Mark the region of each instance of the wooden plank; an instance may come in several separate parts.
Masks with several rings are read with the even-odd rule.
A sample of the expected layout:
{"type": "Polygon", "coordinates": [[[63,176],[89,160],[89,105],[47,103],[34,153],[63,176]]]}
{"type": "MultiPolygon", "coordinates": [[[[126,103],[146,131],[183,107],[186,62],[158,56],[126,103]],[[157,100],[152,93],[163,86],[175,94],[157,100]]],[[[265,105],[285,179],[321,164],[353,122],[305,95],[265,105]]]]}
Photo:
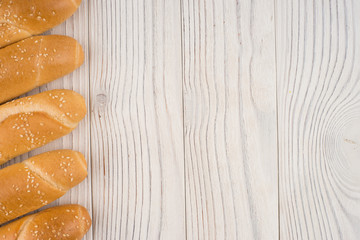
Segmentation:
{"type": "Polygon", "coordinates": [[[183,136],[181,50],[181,31],[180,4],[176,4],[172,1],[148,0],[112,0],[104,1],[90,1],[90,68],[91,90],[91,127],[93,207],[94,219],[94,239],[185,239],[185,216],[183,136]]]}
{"type": "Polygon", "coordinates": [[[360,239],[360,179],[359,175],[360,139],[360,83],[359,79],[360,49],[358,42],[360,31],[360,2],[348,0],[336,1],[297,1],[277,0],[276,7],[278,93],[279,131],[280,221],[282,239],[360,239]]]}
{"type": "MultiPolygon", "coordinates": [[[[47,90],[56,89],[71,89],[83,95],[86,99],[87,104],[89,107],[89,86],[88,43],[88,5],[87,1],[83,1],[78,11],[70,18],[60,25],[44,34],[59,34],[73,37],[81,43],[86,53],[85,62],[82,67],[71,74],[30,92],[25,95],[33,95],[47,90]]],[[[70,134],[43,147],[16,158],[3,166],[4,167],[24,160],[32,156],[48,151],[60,149],[71,149],[82,152],[85,156],[88,162],[89,172],[88,178],[78,186],[68,192],[65,196],[44,208],[65,204],[80,204],[86,207],[91,214],[92,210],[91,191],[91,164],[89,163],[90,159],[90,117],[89,113],[86,118],[80,123],[79,127],[70,134]]],[[[88,240],[92,239],[92,232],[90,231],[84,239],[88,240]]]]}
{"type": "Polygon", "coordinates": [[[273,1],[262,0],[252,1],[206,1],[182,0],[183,11],[182,22],[183,27],[184,71],[185,145],[186,205],[187,239],[278,239],[277,145],[276,126],[276,90],[274,10],[273,1]]]}

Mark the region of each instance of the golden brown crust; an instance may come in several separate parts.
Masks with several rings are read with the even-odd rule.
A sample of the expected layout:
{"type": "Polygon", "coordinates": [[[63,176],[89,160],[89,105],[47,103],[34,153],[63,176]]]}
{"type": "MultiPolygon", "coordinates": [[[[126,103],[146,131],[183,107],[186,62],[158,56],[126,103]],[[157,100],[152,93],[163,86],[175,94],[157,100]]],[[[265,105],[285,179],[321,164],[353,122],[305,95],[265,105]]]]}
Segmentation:
{"type": "Polygon", "coordinates": [[[44,36],[32,37],[11,45],[0,50],[0,103],[10,100],[23,94],[37,87],[66,75],[70,73],[82,65],[84,58],[84,54],[81,45],[74,39],[70,37],[54,35],[44,36]]]}
{"type": "Polygon", "coordinates": [[[41,240],[56,239],[72,240],[76,239],[81,240],[91,226],[91,219],[87,210],[83,207],[79,205],[65,205],[63,206],[51,208],[23,218],[0,228],[0,239],[15,240],[30,240],[37,239],[41,240]]]}
{"type": "Polygon", "coordinates": [[[30,36],[42,33],[61,23],[71,16],[77,9],[82,1],[76,0],[28,0],[24,1],[2,0],[0,3],[0,48],[30,36]]]}
{"type": "Polygon", "coordinates": [[[0,227],[0,239],[13,240],[18,240],[18,234],[21,232],[23,224],[31,218],[27,217],[24,217],[12,223],[2,227],[0,227]]]}
{"type": "Polygon", "coordinates": [[[86,161],[84,157],[81,153],[75,151],[69,150],[61,150],[57,151],[53,151],[42,154],[34,157],[24,162],[24,163],[29,169],[36,173],[47,181],[52,183],[57,188],[66,191],[80,183],[87,175],[87,165],[86,161]],[[50,161],[45,159],[53,159],[50,161]]]}
{"type": "Polygon", "coordinates": [[[33,157],[21,163],[15,164],[0,170],[0,225],[50,203],[62,196],[70,189],[78,184],[86,178],[87,174],[87,167],[83,156],[77,152],[69,150],[60,150],[46,153],[33,157]]]}
{"type": "Polygon", "coordinates": [[[29,97],[19,99],[0,106],[0,165],[17,156],[44,145],[69,133],[76,128],[79,122],[84,118],[86,112],[85,99],[79,94],[70,90],[52,90],[29,97]]]}

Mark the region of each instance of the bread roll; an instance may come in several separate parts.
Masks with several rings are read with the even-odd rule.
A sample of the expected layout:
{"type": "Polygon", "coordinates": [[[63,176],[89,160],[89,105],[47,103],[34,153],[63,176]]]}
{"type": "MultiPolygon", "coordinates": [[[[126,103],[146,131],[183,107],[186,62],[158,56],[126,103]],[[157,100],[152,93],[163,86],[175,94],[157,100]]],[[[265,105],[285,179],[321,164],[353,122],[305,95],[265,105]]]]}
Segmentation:
{"type": "Polygon", "coordinates": [[[40,212],[20,219],[14,222],[0,228],[0,239],[13,240],[46,240],[53,239],[51,240],[62,239],[74,240],[76,239],[80,240],[89,231],[91,224],[91,219],[87,210],[83,207],[79,205],[65,205],[63,206],[51,208],[40,212]]]}
{"type": "Polygon", "coordinates": [[[79,94],[70,90],[52,90],[32,96],[19,99],[0,106],[0,165],[15,157],[42,146],[69,133],[76,128],[80,120],[84,118],[86,112],[85,99],[79,94]]]}
{"type": "Polygon", "coordinates": [[[87,177],[87,166],[86,161],[81,153],[69,150],[60,150],[46,153],[33,157],[21,163],[15,164],[0,170],[0,225],[25,214],[40,208],[54,201],[64,195],[68,190],[77,185],[87,177]]]}
{"type": "Polygon", "coordinates": [[[74,39],[70,37],[54,35],[44,36],[32,37],[6,47],[0,50],[0,103],[4,102],[19,96],[37,87],[66,75],[70,73],[83,64],[84,58],[84,54],[81,45],[74,39]]]}
{"type": "Polygon", "coordinates": [[[0,3],[0,47],[2,47],[34,35],[42,33],[61,23],[71,16],[77,9],[82,1],[80,0],[2,0],[0,3]]]}

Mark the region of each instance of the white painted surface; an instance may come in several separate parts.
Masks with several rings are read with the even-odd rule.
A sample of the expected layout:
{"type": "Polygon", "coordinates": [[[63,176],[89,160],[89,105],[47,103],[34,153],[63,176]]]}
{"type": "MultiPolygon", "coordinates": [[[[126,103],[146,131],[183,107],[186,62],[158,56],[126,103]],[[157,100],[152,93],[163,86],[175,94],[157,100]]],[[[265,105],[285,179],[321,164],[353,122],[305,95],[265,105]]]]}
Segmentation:
{"type": "Polygon", "coordinates": [[[94,239],[185,239],[185,209],[183,135],[181,52],[180,5],[165,1],[126,1],[110,0],[108,1],[93,1],[90,5],[90,55],[91,137],[93,177],[92,182],[93,189],[94,239]]]}
{"type": "Polygon", "coordinates": [[[87,98],[89,114],[76,131],[64,138],[14,160],[10,164],[45,151],[63,148],[79,150],[86,155],[89,165],[89,178],[53,205],[77,202],[87,207],[93,216],[93,227],[85,239],[341,239],[359,239],[360,203],[360,144],[360,85],[359,78],[360,48],[358,42],[360,30],[360,2],[348,0],[301,1],[233,0],[188,0],[176,1],[154,0],[94,0],[84,2],[73,17],[48,33],[74,36],[86,49],[86,64],[72,74],[31,92],[30,95],[47,89],[62,88],[75,89],[87,98]]]}
{"type": "Polygon", "coordinates": [[[359,41],[360,27],[360,2],[347,0],[337,1],[297,1],[277,0],[277,49],[279,148],[280,239],[360,239],[359,223],[360,219],[360,153],[359,149],[360,137],[360,83],[359,79],[360,49],[359,41]]]}
{"type": "Polygon", "coordinates": [[[275,34],[274,27],[273,3],[265,0],[259,1],[215,1],[191,1],[183,1],[183,30],[185,122],[185,133],[184,137],[185,151],[187,234],[188,239],[277,239],[278,237],[276,124],[275,34]]]}

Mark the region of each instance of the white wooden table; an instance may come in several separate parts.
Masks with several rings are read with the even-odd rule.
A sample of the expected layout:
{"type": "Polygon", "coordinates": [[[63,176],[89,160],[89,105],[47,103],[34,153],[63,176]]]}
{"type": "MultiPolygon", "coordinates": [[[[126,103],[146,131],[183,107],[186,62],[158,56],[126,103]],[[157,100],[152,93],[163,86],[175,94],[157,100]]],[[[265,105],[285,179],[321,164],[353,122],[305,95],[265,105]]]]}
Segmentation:
{"type": "Polygon", "coordinates": [[[53,205],[79,202],[92,212],[93,227],[85,239],[105,240],[140,239],[342,239],[360,239],[360,0],[114,0],[84,0],[78,12],[70,19],[49,33],[69,35],[79,40],[86,50],[85,65],[72,74],[30,93],[57,88],[73,89],[86,96],[89,114],[73,134],[15,160],[19,161],[33,155],[53,149],[70,148],[83,152],[88,159],[89,173],[87,180],[53,205]]]}

